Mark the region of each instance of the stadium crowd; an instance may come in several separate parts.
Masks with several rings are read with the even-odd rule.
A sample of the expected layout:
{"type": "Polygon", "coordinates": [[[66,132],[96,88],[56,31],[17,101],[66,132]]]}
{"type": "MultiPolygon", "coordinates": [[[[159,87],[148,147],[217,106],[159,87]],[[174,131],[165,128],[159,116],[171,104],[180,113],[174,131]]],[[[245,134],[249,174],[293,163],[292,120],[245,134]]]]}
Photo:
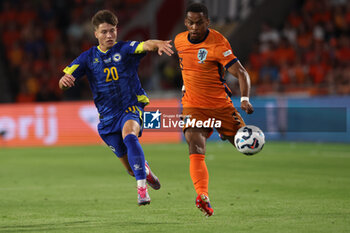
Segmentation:
{"type": "Polygon", "coordinates": [[[63,73],[62,71],[73,59],[79,55],[81,51],[86,50],[96,44],[96,40],[93,36],[92,28],[90,25],[90,19],[97,9],[118,9],[119,30],[122,30],[122,26],[139,11],[148,0],[108,0],[104,1],[92,0],[55,1],[15,0],[3,0],[0,5],[0,32],[1,36],[0,51],[3,57],[8,58],[2,60],[7,69],[6,76],[9,77],[10,88],[13,95],[13,101],[18,102],[49,101],[56,101],[64,99],[81,99],[90,98],[90,93],[87,80],[80,82],[77,86],[74,91],[68,91],[64,96],[57,84],[63,73]]]}
{"type": "MultiPolygon", "coordinates": [[[[147,0],[114,0],[100,1],[96,0],[50,1],[2,0],[0,7],[0,31],[1,37],[0,52],[6,59],[2,61],[7,69],[6,75],[9,79],[10,87],[14,102],[55,101],[67,99],[86,99],[91,98],[87,80],[80,82],[74,90],[69,90],[64,96],[57,84],[64,67],[82,51],[87,49],[96,44],[89,19],[98,8],[118,9],[119,31],[144,6],[147,0]]],[[[305,0],[301,7],[292,11],[281,28],[275,28],[266,23],[262,26],[260,35],[252,50],[247,61],[243,61],[250,75],[253,87],[252,95],[284,94],[327,95],[331,94],[342,95],[350,94],[350,2],[345,0],[305,0]]],[[[177,67],[176,59],[171,59],[159,65],[160,85],[164,90],[177,89],[181,86],[181,75],[177,67]]]]}
{"type": "Polygon", "coordinates": [[[301,8],[292,11],[281,29],[273,28],[267,23],[263,23],[258,42],[254,45],[253,50],[249,56],[249,61],[245,64],[251,77],[252,84],[255,95],[265,95],[282,93],[294,95],[298,94],[313,95],[345,95],[350,94],[350,2],[343,0],[305,0],[301,8]]]}

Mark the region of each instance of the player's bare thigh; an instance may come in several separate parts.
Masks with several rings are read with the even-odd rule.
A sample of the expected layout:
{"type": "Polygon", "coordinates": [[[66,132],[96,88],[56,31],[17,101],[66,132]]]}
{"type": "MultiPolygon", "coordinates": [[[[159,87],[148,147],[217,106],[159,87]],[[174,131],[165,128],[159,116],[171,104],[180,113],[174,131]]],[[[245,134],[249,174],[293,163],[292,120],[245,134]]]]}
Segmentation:
{"type": "Polygon", "coordinates": [[[134,120],[127,120],[124,125],[122,130],[122,134],[123,140],[127,135],[132,134],[136,136],[138,136],[140,132],[140,126],[138,122],[134,120]]]}

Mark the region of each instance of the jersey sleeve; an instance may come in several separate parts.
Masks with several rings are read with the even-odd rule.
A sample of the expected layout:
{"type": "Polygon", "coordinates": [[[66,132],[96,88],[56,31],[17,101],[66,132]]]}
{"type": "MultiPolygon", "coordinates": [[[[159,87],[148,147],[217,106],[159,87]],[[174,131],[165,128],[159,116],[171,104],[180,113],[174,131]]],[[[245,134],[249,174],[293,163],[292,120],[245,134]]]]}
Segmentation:
{"type": "Polygon", "coordinates": [[[127,42],[123,45],[123,47],[124,51],[128,53],[129,54],[143,54],[147,52],[143,50],[143,46],[144,42],[133,41],[129,41],[127,42]]]}
{"type": "Polygon", "coordinates": [[[87,52],[84,52],[78,57],[68,66],[63,70],[64,73],[72,75],[74,78],[78,79],[85,75],[86,71],[87,63],[87,52]]]}
{"type": "Polygon", "coordinates": [[[233,54],[232,49],[228,41],[224,38],[222,38],[222,42],[217,46],[216,45],[215,52],[216,58],[217,58],[219,63],[221,64],[227,69],[236,62],[238,61],[237,57],[233,54]]]}
{"type": "Polygon", "coordinates": [[[174,40],[174,46],[177,52],[178,50],[179,38],[179,34],[178,36],[177,34],[174,40]]]}

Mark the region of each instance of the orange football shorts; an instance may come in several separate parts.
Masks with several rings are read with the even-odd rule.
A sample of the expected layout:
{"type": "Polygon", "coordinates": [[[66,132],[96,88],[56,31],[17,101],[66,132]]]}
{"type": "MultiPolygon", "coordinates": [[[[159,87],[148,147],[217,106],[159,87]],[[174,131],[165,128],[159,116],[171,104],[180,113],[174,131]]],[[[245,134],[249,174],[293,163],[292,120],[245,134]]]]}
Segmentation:
{"type": "Polygon", "coordinates": [[[221,135],[228,136],[234,136],[239,128],[245,126],[244,120],[236,109],[233,105],[228,105],[230,106],[224,108],[218,109],[190,108],[183,108],[182,115],[184,122],[183,133],[188,128],[210,128],[212,132],[214,127],[221,135]]]}

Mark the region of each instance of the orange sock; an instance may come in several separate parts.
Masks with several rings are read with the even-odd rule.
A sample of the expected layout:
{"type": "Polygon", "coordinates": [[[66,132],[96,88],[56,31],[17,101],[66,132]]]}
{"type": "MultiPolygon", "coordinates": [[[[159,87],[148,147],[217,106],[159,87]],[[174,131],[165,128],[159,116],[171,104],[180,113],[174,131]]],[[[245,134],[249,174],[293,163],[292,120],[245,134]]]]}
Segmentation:
{"type": "Polygon", "coordinates": [[[192,179],[197,194],[204,194],[208,197],[208,188],[209,176],[207,168],[205,161],[205,155],[199,154],[191,154],[190,157],[190,175],[192,179]]]}

